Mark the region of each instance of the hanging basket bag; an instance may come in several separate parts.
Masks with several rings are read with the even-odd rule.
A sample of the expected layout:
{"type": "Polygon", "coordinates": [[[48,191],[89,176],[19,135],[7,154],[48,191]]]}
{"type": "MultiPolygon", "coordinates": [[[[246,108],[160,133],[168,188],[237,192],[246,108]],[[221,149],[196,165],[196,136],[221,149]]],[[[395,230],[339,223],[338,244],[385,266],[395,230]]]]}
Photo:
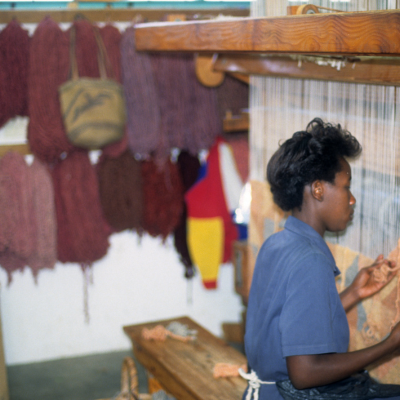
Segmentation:
{"type": "Polygon", "coordinates": [[[70,32],[70,47],[71,79],[59,87],[59,97],[64,125],[69,141],[78,147],[89,149],[98,149],[123,138],[126,118],[125,111],[125,104],[122,85],[112,79],[107,78],[106,68],[107,56],[106,50],[97,28],[94,29],[98,50],[98,58],[100,78],[79,78],[75,51],[76,43],[76,31],[73,25],[70,32]]]}

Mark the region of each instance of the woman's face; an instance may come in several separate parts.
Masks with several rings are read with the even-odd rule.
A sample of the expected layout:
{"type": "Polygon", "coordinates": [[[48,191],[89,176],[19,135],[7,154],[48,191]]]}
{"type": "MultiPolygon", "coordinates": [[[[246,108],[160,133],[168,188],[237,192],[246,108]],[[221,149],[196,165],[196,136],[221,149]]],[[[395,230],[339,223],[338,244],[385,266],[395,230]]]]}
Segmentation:
{"type": "Polygon", "coordinates": [[[323,182],[324,187],[323,208],[323,212],[322,217],[327,231],[334,232],[339,232],[345,229],[352,219],[354,211],[353,207],[357,201],[350,191],[351,182],[351,169],[349,164],[343,157],[340,161],[341,167],[341,171],[336,174],[334,183],[323,182]]]}

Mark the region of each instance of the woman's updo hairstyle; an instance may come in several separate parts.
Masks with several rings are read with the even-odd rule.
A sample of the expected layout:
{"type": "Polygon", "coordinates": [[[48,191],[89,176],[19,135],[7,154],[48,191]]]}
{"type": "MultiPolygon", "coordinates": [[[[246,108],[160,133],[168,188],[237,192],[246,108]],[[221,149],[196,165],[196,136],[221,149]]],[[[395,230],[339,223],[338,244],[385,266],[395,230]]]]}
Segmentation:
{"type": "Polygon", "coordinates": [[[357,157],[361,152],[362,148],[357,139],[339,125],[333,125],[329,123],[325,123],[319,118],[314,118],[307,126],[306,130],[294,133],[292,137],[283,143],[270,159],[267,168],[267,177],[275,203],[284,211],[289,211],[295,208],[301,208],[303,201],[303,192],[305,186],[317,180],[333,183],[337,172],[341,170],[340,159],[344,157],[351,159],[357,157]]]}

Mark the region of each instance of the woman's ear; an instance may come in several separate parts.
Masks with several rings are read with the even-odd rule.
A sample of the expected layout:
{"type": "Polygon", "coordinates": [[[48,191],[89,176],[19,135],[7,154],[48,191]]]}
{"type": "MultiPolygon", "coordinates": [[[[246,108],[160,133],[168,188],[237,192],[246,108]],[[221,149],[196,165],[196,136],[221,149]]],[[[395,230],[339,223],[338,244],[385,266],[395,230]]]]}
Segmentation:
{"type": "Polygon", "coordinates": [[[311,185],[311,193],[314,198],[319,201],[323,201],[324,191],[324,187],[323,183],[319,180],[315,180],[311,185]]]}

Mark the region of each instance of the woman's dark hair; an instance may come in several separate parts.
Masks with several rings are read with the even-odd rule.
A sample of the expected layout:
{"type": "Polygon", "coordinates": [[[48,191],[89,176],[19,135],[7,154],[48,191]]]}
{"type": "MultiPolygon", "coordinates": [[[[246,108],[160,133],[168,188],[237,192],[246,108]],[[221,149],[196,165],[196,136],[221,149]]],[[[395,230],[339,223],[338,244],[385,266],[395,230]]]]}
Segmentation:
{"type": "Polygon", "coordinates": [[[320,118],[314,118],[307,126],[306,130],[294,133],[292,137],[283,143],[270,159],[267,168],[267,177],[275,203],[284,211],[289,211],[295,208],[300,208],[303,202],[303,192],[305,186],[317,180],[333,183],[337,172],[341,170],[340,158],[344,157],[354,158],[361,153],[362,148],[357,139],[339,125],[333,125],[329,123],[324,123],[320,118]]]}

